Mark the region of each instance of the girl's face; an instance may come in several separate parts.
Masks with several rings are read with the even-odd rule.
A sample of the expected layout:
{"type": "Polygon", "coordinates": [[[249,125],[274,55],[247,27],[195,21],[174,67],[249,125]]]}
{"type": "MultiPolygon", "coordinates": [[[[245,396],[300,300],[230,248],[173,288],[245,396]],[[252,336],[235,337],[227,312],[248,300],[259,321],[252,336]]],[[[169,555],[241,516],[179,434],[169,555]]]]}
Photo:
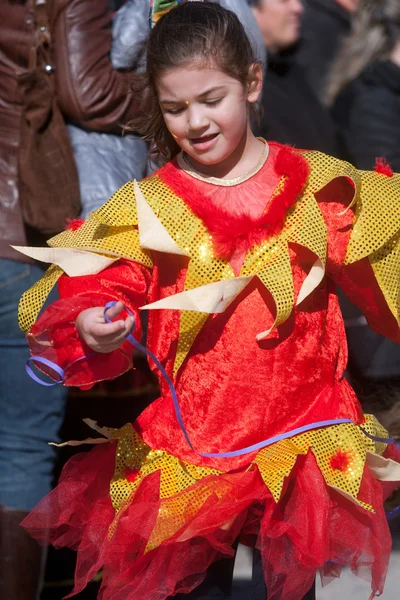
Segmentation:
{"type": "Polygon", "coordinates": [[[261,72],[246,86],[214,66],[177,67],[161,73],[157,78],[156,85],[159,101],[166,125],[178,144],[191,157],[193,165],[215,165],[224,162],[233,154],[249,128],[249,118],[248,103],[254,103],[258,99],[262,83],[261,72]]]}

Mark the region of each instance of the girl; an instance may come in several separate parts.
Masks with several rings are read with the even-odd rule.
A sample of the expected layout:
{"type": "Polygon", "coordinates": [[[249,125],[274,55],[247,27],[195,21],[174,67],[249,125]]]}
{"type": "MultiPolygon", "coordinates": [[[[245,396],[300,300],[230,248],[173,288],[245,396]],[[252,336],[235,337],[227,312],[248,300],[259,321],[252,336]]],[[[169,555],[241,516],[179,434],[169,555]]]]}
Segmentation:
{"type": "Polygon", "coordinates": [[[135,124],[153,144],[159,157],[173,159],[147,180],[127,183],[100,210],[50,241],[50,249],[23,251],[53,263],[44,278],[21,299],[21,319],[38,366],[64,384],[86,387],[131,368],[131,328],[140,340],[139,307],[149,310],[148,347],[158,359],[161,395],[135,422],[115,431],[89,423],[102,437],[90,441],[101,445],[67,463],[59,485],[22,524],[37,538],[78,549],[75,594],[103,567],[102,600],[159,600],[196,589],[215,560],[232,555],[237,538],[260,549],[269,598],[299,600],[311,589],[318,569],[325,578],[337,577],[345,564],[371,574],[372,597],[382,592],[391,543],[382,500],[400,480],[395,448],[373,415],[363,415],[354,393],[343,376],[346,363],[346,342],[334,285],[337,281],[365,312],[372,326],[400,342],[398,306],[398,211],[394,212],[400,178],[391,174],[357,172],[351,165],[315,152],[295,150],[253,137],[249,117],[259,98],[263,77],[243,28],[234,14],[209,1],[181,3],[158,20],[147,43],[147,70],[141,85],[147,113],[135,124]],[[61,296],[31,327],[42,300],[57,279],[61,296]]]}

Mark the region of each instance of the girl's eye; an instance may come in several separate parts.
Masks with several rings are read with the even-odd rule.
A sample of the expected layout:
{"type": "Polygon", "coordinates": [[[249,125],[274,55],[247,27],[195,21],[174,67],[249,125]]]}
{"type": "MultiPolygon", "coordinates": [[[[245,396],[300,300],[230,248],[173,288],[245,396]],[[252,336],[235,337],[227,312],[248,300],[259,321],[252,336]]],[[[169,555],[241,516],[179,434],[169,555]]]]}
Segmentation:
{"type": "MultiPolygon", "coordinates": [[[[187,107],[188,106],[182,106],[184,107],[176,108],[164,109],[166,114],[174,115],[178,115],[182,113],[187,107]]],[[[203,103],[207,106],[216,106],[224,99],[222,98],[217,98],[219,99],[211,100],[207,100],[203,103]]]]}
{"type": "Polygon", "coordinates": [[[177,115],[183,112],[184,108],[182,107],[183,108],[171,109],[166,109],[165,112],[172,115],[177,115]]]}
{"type": "Polygon", "coordinates": [[[224,98],[218,98],[220,99],[213,100],[209,100],[204,103],[208,106],[215,106],[219,104],[223,99],[224,98]]]}

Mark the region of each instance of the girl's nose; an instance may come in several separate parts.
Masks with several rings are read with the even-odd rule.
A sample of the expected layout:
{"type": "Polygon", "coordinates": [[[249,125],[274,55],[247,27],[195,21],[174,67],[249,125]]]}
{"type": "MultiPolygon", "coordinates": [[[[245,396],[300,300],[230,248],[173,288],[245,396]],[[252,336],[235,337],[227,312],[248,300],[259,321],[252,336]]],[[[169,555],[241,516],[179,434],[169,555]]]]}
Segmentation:
{"type": "Polygon", "coordinates": [[[208,119],[206,113],[203,106],[199,105],[194,105],[189,105],[187,115],[188,113],[188,123],[189,129],[195,131],[200,130],[208,126],[208,119]]]}

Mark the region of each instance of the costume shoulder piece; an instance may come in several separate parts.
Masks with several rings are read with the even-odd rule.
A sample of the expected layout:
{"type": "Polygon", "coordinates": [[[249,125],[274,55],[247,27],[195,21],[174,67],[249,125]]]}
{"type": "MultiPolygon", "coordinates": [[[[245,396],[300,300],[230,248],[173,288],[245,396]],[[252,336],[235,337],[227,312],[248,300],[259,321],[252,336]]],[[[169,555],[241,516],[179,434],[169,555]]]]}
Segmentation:
{"type": "Polygon", "coordinates": [[[152,267],[151,255],[141,247],[138,228],[138,213],[135,200],[135,182],[128,182],[113,195],[104,206],[89,215],[87,221],[75,220],[70,223],[65,231],[48,240],[48,248],[31,248],[15,247],[15,249],[34,259],[52,264],[41,279],[21,297],[19,309],[19,323],[22,330],[27,333],[31,328],[52,288],[63,273],[73,277],[90,275],[98,273],[120,258],[133,260],[147,267],[152,267]]]}
{"type": "Polygon", "coordinates": [[[400,285],[400,175],[361,171],[359,175],[360,179],[360,193],[355,197],[356,207],[356,217],[345,260],[346,264],[350,264],[367,257],[370,263],[376,279],[390,310],[400,326],[399,311],[400,285]]]}
{"type": "MultiPolygon", "coordinates": [[[[388,177],[384,174],[359,172],[350,164],[317,152],[298,151],[282,146],[275,161],[280,181],[267,208],[261,233],[255,231],[241,270],[237,277],[227,259],[219,258],[214,246],[212,227],[193,213],[183,196],[191,194],[180,181],[179,170],[170,164],[143,181],[127,183],[101,208],[90,215],[89,219],[75,230],[68,230],[48,241],[50,249],[29,249],[34,257],[54,263],[38,286],[28,293],[34,298],[36,314],[55,281],[63,271],[72,276],[98,272],[118,258],[128,258],[151,268],[151,250],[188,256],[189,260],[184,292],[147,306],[147,309],[176,309],[182,311],[179,343],[175,366],[176,372],[210,313],[223,312],[254,276],[258,277],[271,293],[276,305],[275,321],[272,327],[258,334],[259,339],[268,336],[272,329],[285,321],[295,306],[301,303],[318,285],[324,276],[327,250],[327,228],[315,195],[337,177],[352,180],[354,190],[348,202],[349,206],[355,204],[356,212],[355,225],[350,238],[346,261],[350,263],[368,255],[378,280],[393,311],[398,282],[398,245],[393,243],[400,217],[394,209],[399,188],[399,176],[388,177]],[[303,246],[314,254],[315,262],[299,293],[295,296],[288,246],[291,242],[303,246]],[[279,228],[267,229],[275,199],[287,207],[279,228]],[[85,253],[85,261],[81,260],[81,253],[85,253]]],[[[33,310],[22,325],[25,330],[32,324],[33,310]]]]}
{"type": "Polygon", "coordinates": [[[400,326],[399,309],[400,285],[400,174],[393,173],[383,159],[378,159],[375,171],[361,171],[357,170],[349,164],[316,152],[306,152],[305,156],[312,166],[310,184],[321,188],[334,178],[345,177],[352,181],[354,189],[353,197],[349,199],[349,208],[354,206],[355,216],[345,258],[344,265],[350,265],[362,259],[368,259],[375,277],[390,310],[400,326]]]}

